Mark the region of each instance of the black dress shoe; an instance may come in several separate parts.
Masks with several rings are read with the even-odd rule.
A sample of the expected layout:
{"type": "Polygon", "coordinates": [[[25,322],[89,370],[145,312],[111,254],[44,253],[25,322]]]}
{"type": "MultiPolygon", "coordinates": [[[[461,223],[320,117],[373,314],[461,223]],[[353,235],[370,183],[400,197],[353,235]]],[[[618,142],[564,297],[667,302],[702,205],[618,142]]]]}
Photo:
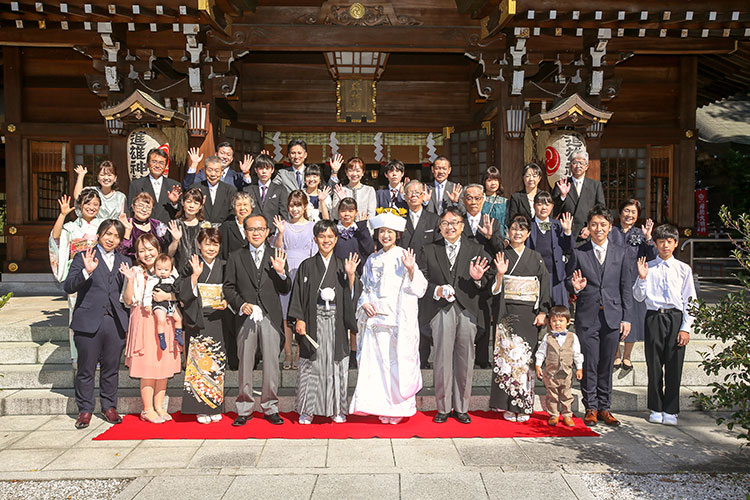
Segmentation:
{"type": "Polygon", "coordinates": [[[263,417],[269,422],[274,425],[282,425],[284,422],[282,418],[280,417],[279,413],[275,413],[271,414],[268,414],[263,417]]]}
{"type": "Polygon", "coordinates": [[[455,411],[452,414],[453,418],[455,418],[458,422],[463,424],[467,424],[471,423],[471,419],[469,415],[467,413],[463,413],[455,411]]]}
{"type": "Polygon", "coordinates": [[[251,415],[238,415],[235,419],[232,424],[234,426],[241,426],[245,425],[247,421],[253,418],[253,416],[251,415]]]}
{"type": "Polygon", "coordinates": [[[438,424],[447,422],[447,421],[449,414],[447,413],[442,413],[438,412],[433,418],[433,422],[438,423],[438,424]]]}
{"type": "Polygon", "coordinates": [[[476,366],[481,369],[489,369],[491,366],[492,365],[488,362],[480,362],[476,363],[476,366]]]}
{"type": "Polygon", "coordinates": [[[428,362],[424,362],[420,364],[420,368],[423,369],[429,369],[431,368],[431,364],[428,362]]]}
{"type": "Polygon", "coordinates": [[[92,413],[86,412],[80,412],[77,419],[75,423],[75,429],[84,429],[88,427],[90,423],[92,417],[92,413]]]}

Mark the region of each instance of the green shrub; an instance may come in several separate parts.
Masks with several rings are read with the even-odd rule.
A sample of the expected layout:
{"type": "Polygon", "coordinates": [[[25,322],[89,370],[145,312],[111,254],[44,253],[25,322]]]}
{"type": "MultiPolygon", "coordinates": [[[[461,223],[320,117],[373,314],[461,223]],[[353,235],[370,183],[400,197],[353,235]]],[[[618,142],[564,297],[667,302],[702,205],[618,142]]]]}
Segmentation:
{"type": "MultiPolygon", "coordinates": [[[[750,278],[742,272],[738,277],[744,288],[737,293],[730,293],[716,304],[709,305],[699,299],[690,309],[697,319],[694,324],[695,332],[705,334],[707,338],[721,340],[726,344],[723,350],[702,353],[701,367],[708,375],[715,376],[721,373],[726,373],[722,381],[709,384],[712,390],[710,394],[694,393],[693,397],[697,399],[702,408],[710,411],[730,409],[729,417],[720,417],[716,419],[718,425],[724,424],[731,430],[737,427],[741,430],[738,437],[745,445],[750,444],[750,278]]],[[[733,255],[745,270],[750,271],[750,215],[744,214],[737,219],[733,218],[727,207],[722,205],[720,216],[724,224],[739,235],[733,239],[735,246],[733,255]]]]}

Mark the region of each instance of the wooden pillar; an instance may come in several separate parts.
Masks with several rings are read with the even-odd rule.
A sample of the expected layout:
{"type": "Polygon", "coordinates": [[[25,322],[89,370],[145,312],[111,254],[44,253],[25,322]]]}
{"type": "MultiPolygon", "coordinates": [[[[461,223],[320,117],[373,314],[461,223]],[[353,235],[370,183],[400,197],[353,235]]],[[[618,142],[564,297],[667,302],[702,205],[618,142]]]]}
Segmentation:
{"type": "Polygon", "coordinates": [[[673,184],[671,191],[670,207],[671,211],[670,218],[680,228],[693,228],[695,224],[695,165],[697,89],[697,56],[683,56],[680,60],[680,80],[679,125],[682,137],[677,147],[676,161],[673,170],[674,174],[670,180],[673,184]]]}
{"type": "Polygon", "coordinates": [[[601,180],[601,140],[598,138],[594,139],[586,139],[586,150],[589,155],[589,166],[585,176],[597,180],[601,180]]]}
{"type": "Polygon", "coordinates": [[[498,131],[496,139],[496,160],[497,166],[500,170],[505,196],[509,197],[511,193],[521,190],[523,187],[522,175],[524,158],[523,143],[523,139],[508,139],[505,133],[506,129],[506,110],[510,108],[513,102],[517,107],[523,105],[522,101],[510,97],[507,82],[503,82],[501,88],[501,96],[498,102],[498,108],[496,130],[498,131]]]}
{"type": "Polygon", "coordinates": [[[27,200],[24,194],[27,190],[28,166],[24,161],[23,152],[23,138],[20,133],[22,118],[22,86],[21,47],[4,46],[3,50],[4,68],[4,95],[6,128],[5,132],[6,142],[5,146],[6,164],[6,216],[5,233],[7,237],[7,262],[3,265],[3,270],[15,269],[23,273],[23,267],[17,267],[20,261],[24,260],[26,254],[24,237],[19,234],[13,235],[14,227],[23,224],[26,218],[27,200]]]}

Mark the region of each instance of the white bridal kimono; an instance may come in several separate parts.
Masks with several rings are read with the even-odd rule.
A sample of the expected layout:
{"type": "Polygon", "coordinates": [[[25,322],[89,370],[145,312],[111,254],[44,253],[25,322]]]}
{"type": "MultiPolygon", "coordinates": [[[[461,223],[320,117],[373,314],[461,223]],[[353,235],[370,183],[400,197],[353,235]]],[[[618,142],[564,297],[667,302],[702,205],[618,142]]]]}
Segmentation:
{"type": "Polygon", "coordinates": [[[406,251],[398,246],[386,252],[381,250],[369,256],[362,275],[363,291],[357,306],[358,331],[357,340],[358,381],[350,406],[349,414],[372,415],[391,417],[406,417],[416,414],[416,394],[422,387],[419,354],[418,299],[425,294],[428,282],[415,264],[413,280],[409,280],[409,275],[401,260],[406,251]],[[369,319],[361,306],[371,302],[378,314],[369,319]]]}

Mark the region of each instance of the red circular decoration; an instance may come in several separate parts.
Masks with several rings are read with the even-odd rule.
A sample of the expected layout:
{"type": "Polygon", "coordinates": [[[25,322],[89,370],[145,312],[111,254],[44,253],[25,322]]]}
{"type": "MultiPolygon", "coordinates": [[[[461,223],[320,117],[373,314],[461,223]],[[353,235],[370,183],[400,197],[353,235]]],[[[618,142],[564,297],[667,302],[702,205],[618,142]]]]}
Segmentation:
{"type": "Polygon", "coordinates": [[[546,168],[547,176],[551,176],[559,169],[560,165],[560,156],[558,152],[554,147],[548,146],[545,151],[546,163],[546,168]]]}

